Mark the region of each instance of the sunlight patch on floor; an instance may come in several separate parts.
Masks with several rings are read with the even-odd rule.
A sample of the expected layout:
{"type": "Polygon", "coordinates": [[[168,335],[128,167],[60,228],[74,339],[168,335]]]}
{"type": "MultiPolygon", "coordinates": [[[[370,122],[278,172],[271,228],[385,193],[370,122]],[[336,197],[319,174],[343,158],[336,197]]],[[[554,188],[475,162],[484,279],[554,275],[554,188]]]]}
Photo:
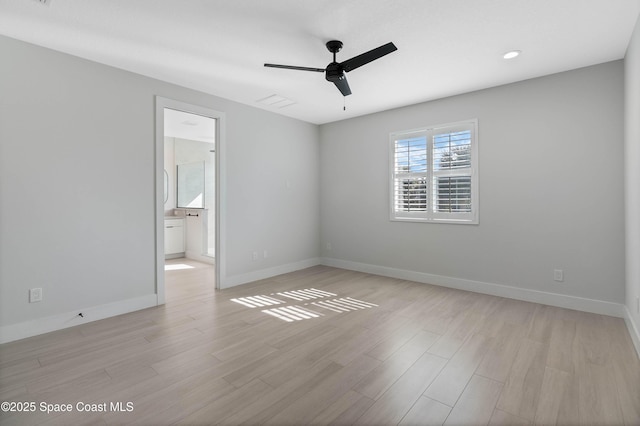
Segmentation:
{"type": "Polygon", "coordinates": [[[194,269],[194,267],[186,264],[165,264],[165,271],[178,270],[190,269],[194,269]]]}
{"type": "Polygon", "coordinates": [[[278,308],[274,308],[266,310],[262,310],[262,312],[276,317],[285,321],[290,322],[320,317],[324,315],[317,312],[306,309],[296,305],[297,306],[290,306],[278,308]]]}
{"type": "Polygon", "coordinates": [[[337,294],[311,288],[312,289],[297,290],[285,292],[277,293],[278,295],[282,296],[299,301],[304,300],[309,300],[313,299],[333,296],[337,296],[337,294]]]}
{"type": "Polygon", "coordinates": [[[315,306],[330,310],[336,312],[345,312],[352,311],[374,307],[377,307],[378,305],[354,299],[348,297],[344,298],[314,302],[310,303],[315,306]]]}
{"type": "Polygon", "coordinates": [[[308,319],[317,318],[325,315],[311,309],[310,306],[322,309],[336,313],[340,313],[372,308],[379,305],[349,297],[344,297],[336,298],[337,294],[311,288],[311,289],[296,290],[274,293],[268,295],[261,295],[242,297],[230,299],[231,301],[242,305],[249,308],[267,308],[260,311],[287,322],[293,322],[308,319]],[[287,298],[292,299],[298,302],[307,302],[302,305],[286,305],[287,302],[274,297],[275,295],[287,298]],[[286,306],[270,307],[276,305],[284,305],[286,306]]]}
{"type": "Polygon", "coordinates": [[[231,301],[241,304],[250,308],[262,307],[266,306],[282,304],[286,302],[264,295],[257,295],[259,296],[244,297],[231,299],[231,301]]]}

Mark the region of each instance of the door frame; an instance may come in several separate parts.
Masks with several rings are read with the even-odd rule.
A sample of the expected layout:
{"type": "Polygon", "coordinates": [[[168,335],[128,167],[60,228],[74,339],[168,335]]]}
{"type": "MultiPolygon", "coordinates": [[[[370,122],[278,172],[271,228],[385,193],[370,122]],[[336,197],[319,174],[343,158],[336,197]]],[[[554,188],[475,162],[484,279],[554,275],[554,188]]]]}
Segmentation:
{"type": "Polygon", "coordinates": [[[205,107],[158,96],[155,96],[155,222],[156,262],[155,281],[156,287],[157,305],[165,304],[165,288],[164,269],[165,263],[164,242],[164,109],[166,108],[208,117],[216,120],[215,150],[215,252],[215,288],[219,289],[224,287],[224,280],[226,276],[225,263],[226,246],[225,241],[226,217],[225,213],[226,197],[226,169],[225,165],[226,145],[225,128],[226,124],[225,113],[205,107]]]}

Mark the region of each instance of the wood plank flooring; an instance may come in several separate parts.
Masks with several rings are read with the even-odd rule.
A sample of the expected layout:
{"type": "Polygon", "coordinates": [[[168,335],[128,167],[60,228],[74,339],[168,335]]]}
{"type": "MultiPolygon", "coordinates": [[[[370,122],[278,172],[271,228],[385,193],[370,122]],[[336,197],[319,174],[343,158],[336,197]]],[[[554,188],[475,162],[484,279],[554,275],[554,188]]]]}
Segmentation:
{"type": "Polygon", "coordinates": [[[192,268],[166,271],[166,305],[0,345],[0,401],[35,402],[36,410],[30,413],[0,412],[1,425],[74,425],[78,424],[201,425],[267,424],[272,425],[332,424],[395,425],[640,425],[640,364],[622,319],[614,318],[320,266],[231,289],[214,291],[212,266],[177,258],[167,263],[192,268]],[[41,404],[72,404],[71,412],[41,412],[41,404]],[[104,411],[79,412],[78,402],[91,405],[104,411]],[[111,403],[122,403],[123,412],[112,410],[111,403]]]}

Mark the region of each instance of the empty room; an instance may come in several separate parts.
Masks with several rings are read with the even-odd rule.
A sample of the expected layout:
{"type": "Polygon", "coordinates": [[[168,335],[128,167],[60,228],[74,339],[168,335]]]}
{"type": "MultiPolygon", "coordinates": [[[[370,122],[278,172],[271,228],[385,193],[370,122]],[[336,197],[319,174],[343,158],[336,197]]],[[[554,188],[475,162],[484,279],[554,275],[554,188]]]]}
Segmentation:
{"type": "Polygon", "coordinates": [[[640,425],[640,0],[271,0],[135,0],[1,0],[0,7],[0,419],[1,425],[330,425],[640,425]]]}

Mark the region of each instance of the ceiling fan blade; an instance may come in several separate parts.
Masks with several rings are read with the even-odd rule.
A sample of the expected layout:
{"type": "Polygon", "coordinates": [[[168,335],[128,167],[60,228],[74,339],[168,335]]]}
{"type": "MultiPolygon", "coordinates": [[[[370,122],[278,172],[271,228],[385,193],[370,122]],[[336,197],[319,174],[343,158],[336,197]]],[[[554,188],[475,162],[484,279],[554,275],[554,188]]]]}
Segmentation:
{"type": "Polygon", "coordinates": [[[306,71],[321,72],[325,72],[325,69],[319,68],[304,67],[296,66],[285,65],[273,64],[265,63],[264,65],[265,67],[269,67],[287,69],[306,71]]]}
{"type": "Polygon", "coordinates": [[[347,96],[351,94],[351,91],[349,85],[347,81],[346,76],[342,75],[338,79],[332,80],[333,82],[343,95],[343,96],[347,96]]]}
{"type": "Polygon", "coordinates": [[[354,57],[345,61],[340,64],[342,68],[345,72],[351,71],[359,67],[382,57],[397,50],[396,46],[391,42],[354,57]]]}

